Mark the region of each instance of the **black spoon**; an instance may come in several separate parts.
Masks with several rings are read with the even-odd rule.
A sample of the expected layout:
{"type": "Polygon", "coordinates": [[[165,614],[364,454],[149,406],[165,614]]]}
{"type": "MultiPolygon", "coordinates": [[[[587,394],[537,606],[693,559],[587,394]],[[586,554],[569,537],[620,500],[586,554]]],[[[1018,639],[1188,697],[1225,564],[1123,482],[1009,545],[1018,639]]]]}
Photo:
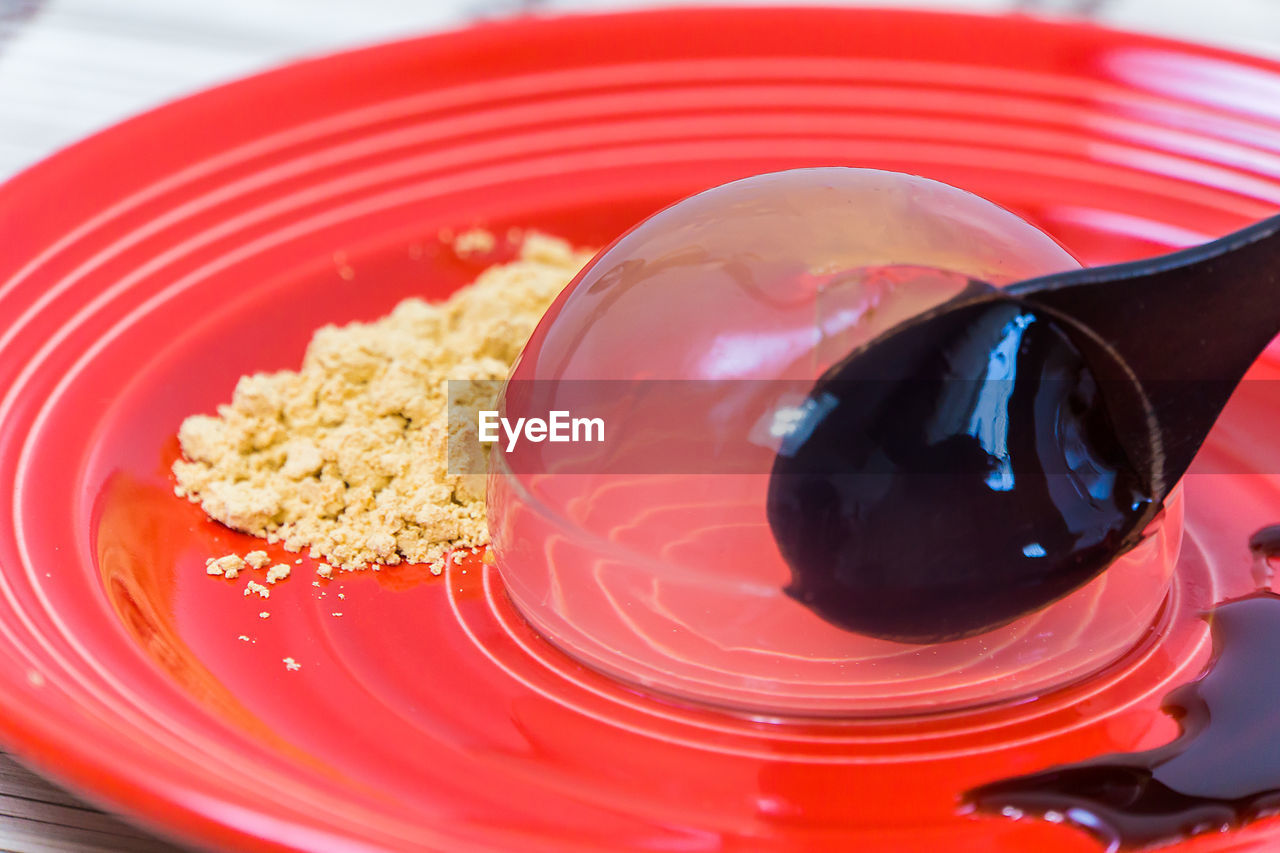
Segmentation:
{"type": "Polygon", "coordinates": [[[850,630],[907,642],[936,642],[981,633],[1035,611],[1086,583],[1138,542],[1187,468],[1246,370],[1280,330],[1280,220],[1280,215],[1205,245],[1148,260],[1030,279],[1001,290],[976,281],[960,296],[889,331],[855,351],[820,377],[811,394],[806,417],[780,451],[771,476],[767,508],[772,531],[794,575],[787,592],[829,621],[850,630]]]}

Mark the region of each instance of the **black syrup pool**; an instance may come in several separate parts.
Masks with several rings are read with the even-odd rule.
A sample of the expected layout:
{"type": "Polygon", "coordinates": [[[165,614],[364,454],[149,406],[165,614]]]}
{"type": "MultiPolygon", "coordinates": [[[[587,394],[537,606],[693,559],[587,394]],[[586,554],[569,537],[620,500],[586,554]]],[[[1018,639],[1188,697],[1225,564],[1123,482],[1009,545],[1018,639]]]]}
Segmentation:
{"type": "MultiPolygon", "coordinates": [[[[1111,755],[983,785],[965,794],[966,805],[983,813],[1036,817],[1076,825],[1095,835],[1111,849],[1150,847],[1170,843],[1205,832],[1226,830],[1280,811],[1280,594],[1261,591],[1219,604],[1208,615],[1215,650],[1205,673],[1197,680],[1167,694],[1161,707],[1178,721],[1181,732],[1171,743],[1145,752],[1111,755]]],[[[1279,526],[1258,531],[1249,543],[1260,563],[1268,556],[1280,555],[1279,526]]]]}

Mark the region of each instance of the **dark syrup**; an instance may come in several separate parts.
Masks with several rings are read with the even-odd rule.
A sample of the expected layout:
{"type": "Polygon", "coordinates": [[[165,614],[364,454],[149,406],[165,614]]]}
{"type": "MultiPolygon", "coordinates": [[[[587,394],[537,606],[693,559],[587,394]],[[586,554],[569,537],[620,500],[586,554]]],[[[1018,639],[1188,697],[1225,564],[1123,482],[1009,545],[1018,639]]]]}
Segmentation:
{"type": "MultiPolygon", "coordinates": [[[[1111,847],[1144,847],[1170,843],[1199,833],[1229,829],[1280,809],[1280,596],[1264,591],[1218,605],[1208,616],[1214,644],[1213,659],[1200,679],[1170,692],[1161,707],[1178,721],[1181,731],[1173,742],[1150,751],[1107,756],[985,785],[966,794],[965,801],[979,811],[997,814],[1037,816],[1074,824],[1093,834],[1111,847]]],[[[1280,528],[1265,528],[1250,541],[1253,548],[1280,551],[1280,528]]]]}
{"type": "Polygon", "coordinates": [[[1270,525],[1255,532],[1249,539],[1249,547],[1253,557],[1252,573],[1255,584],[1258,588],[1270,588],[1274,574],[1273,559],[1280,558],[1280,525],[1270,525]]]}
{"type": "Polygon", "coordinates": [[[804,422],[782,446],[772,472],[766,508],[773,535],[793,574],[787,593],[831,623],[856,632],[906,642],[939,642],[984,632],[1039,609],[1083,585],[1140,540],[1143,528],[1159,509],[1148,480],[1118,442],[1109,397],[1072,337],[1048,316],[1014,299],[999,297],[930,315],[852,355],[823,374],[808,397],[804,422]]]}
{"type": "Polygon", "coordinates": [[[1248,544],[1251,551],[1256,555],[1263,557],[1273,557],[1280,556],[1280,525],[1270,525],[1255,532],[1250,538],[1248,544]]]}

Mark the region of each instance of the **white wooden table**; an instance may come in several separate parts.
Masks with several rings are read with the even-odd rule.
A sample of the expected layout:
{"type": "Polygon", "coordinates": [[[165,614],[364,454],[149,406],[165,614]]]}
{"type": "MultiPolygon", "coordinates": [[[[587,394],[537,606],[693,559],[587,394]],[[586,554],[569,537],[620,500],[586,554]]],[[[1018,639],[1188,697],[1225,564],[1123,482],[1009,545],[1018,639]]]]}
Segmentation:
{"type": "MultiPolygon", "coordinates": [[[[183,94],[293,59],[380,40],[461,25],[479,18],[527,12],[598,11],[658,4],[610,0],[215,0],[0,0],[0,180],[88,133],[183,94]]],[[[878,0],[878,6],[914,5],[996,12],[1018,9],[1055,14],[1089,14],[1103,22],[1280,57],[1280,0],[952,0],[948,2],[878,0]]],[[[0,849],[11,851],[170,851],[179,849],[100,811],[23,768],[0,751],[0,849]]]]}

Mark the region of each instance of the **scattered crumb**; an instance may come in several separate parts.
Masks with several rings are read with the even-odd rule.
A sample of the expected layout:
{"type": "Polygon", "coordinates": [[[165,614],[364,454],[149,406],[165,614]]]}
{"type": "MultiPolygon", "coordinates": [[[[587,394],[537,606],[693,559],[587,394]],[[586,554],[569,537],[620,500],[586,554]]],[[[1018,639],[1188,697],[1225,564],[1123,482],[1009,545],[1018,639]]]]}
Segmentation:
{"type": "Polygon", "coordinates": [[[479,228],[474,228],[458,234],[452,242],[452,246],[456,254],[461,255],[492,252],[496,245],[496,239],[492,232],[479,228]]]}
{"type": "Polygon", "coordinates": [[[257,615],[263,619],[269,618],[270,614],[268,611],[262,611],[257,615]]]}
{"type": "Polygon", "coordinates": [[[343,280],[349,281],[355,278],[355,271],[348,261],[347,253],[342,251],[333,252],[332,259],[339,275],[343,280]]]}
{"type": "Polygon", "coordinates": [[[295,565],[301,565],[303,561],[302,558],[299,558],[294,561],[295,565]]]}
{"type": "Polygon", "coordinates": [[[206,571],[208,575],[221,576],[234,579],[245,566],[245,561],[236,555],[232,554],[206,561],[206,571]]]}
{"type": "Polygon", "coordinates": [[[265,551],[259,550],[249,552],[245,555],[244,560],[252,569],[262,569],[270,563],[270,557],[265,551]]]}
{"type": "Polygon", "coordinates": [[[333,612],[332,611],[331,616],[336,617],[340,617],[343,615],[342,612],[333,612]]]}
{"type": "Polygon", "coordinates": [[[486,549],[482,557],[482,563],[489,565],[496,565],[496,557],[492,549],[486,549]]]}
{"type": "Polygon", "coordinates": [[[238,639],[245,642],[252,642],[249,636],[241,634],[238,639]]]}
{"type": "Polygon", "coordinates": [[[291,570],[289,566],[285,564],[277,564],[269,569],[266,575],[266,580],[269,584],[273,584],[280,580],[288,578],[290,574],[291,570]]]}
{"type": "Polygon", "coordinates": [[[282,659],[286,666],[286,669],[290,671],[298,671],[302,666],[291,657],[286,657],[282,659]]]}
{"type": "Polygon", "coordinates": [[[345,594],[340,592],[338,595],[339,599],[345,600],[345,594]]]}
{"type": "MultiPolygon", "coordinates": [[[[408,299],[379,321],[321,328],[314,334],[299,370],[245,376],[238,382],[231,402],[218,407],[216,415],[193,415],[178,432],[183,456],[173,467],[178,487],[216,521],[329,562],[316,568],[319,577],[330,577],[333,565],[349,571],[405,561],[428,564],[439,575],[449,549],[487,544],[483,474],[455,475],[447,473],[447,379],[502,380],[544,311],[590,256],[552,238],[530,233],[525,237],[518,260],[491,268],[442,303],[408,299]]],[[[463,245],[483,246],[485,239],[460,235],[463,245]]]]}
{"type": "Polygon", "coordinates": [[[258,594],[262,598],[267,598],[271,595],[268,587],[254,581],[249,581],[244,590],[243,595],[248,596],[254,593],[258,594]]]}

